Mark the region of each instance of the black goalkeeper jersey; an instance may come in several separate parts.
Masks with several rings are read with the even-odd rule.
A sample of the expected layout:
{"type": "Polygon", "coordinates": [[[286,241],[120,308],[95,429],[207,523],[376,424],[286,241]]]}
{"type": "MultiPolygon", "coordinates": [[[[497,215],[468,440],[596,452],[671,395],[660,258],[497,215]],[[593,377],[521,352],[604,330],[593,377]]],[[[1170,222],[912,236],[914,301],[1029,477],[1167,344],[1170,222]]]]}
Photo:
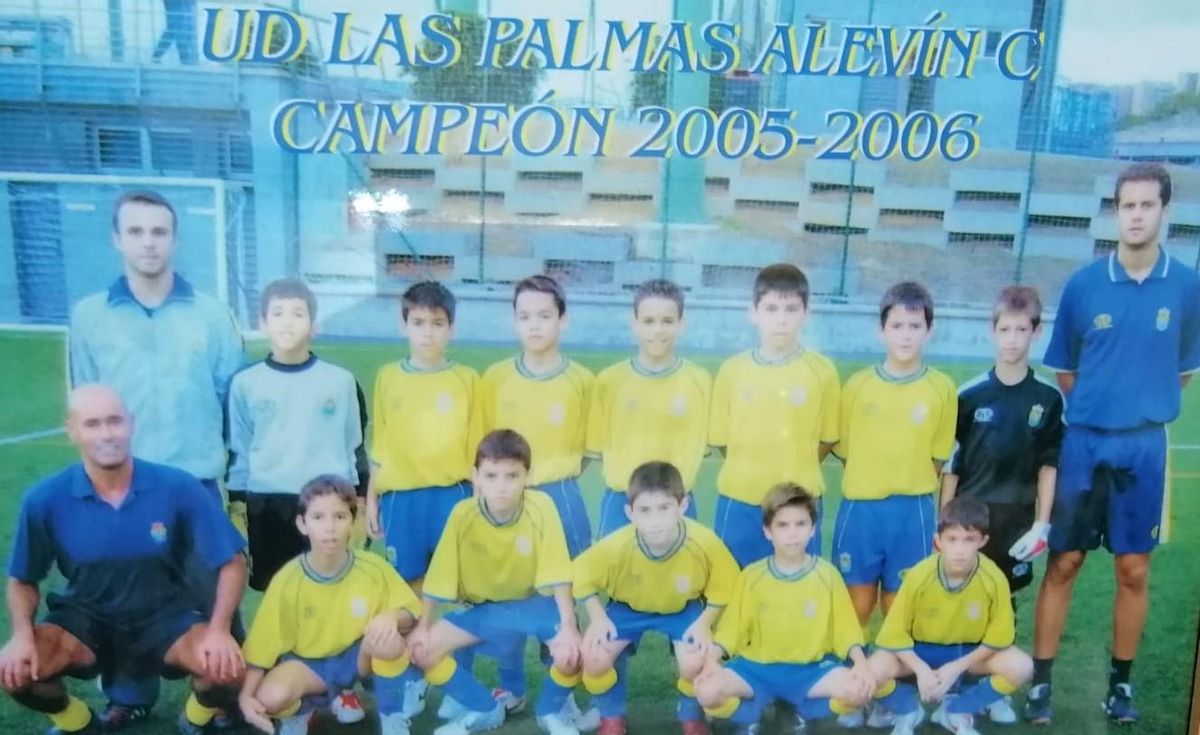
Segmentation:
{"type": "Polygon", "coordinates": [[[1030,369],[1023,381],[1011,386],[1003,384],[992,369],[959,387],[955,450],[947,470],[959,477],[956,495],[968,495],[990,503],[1035,504],[1038,471],[1041,466],[1057,466],[1063,431],[1063,399],[1059,389],[1030,369]]]}

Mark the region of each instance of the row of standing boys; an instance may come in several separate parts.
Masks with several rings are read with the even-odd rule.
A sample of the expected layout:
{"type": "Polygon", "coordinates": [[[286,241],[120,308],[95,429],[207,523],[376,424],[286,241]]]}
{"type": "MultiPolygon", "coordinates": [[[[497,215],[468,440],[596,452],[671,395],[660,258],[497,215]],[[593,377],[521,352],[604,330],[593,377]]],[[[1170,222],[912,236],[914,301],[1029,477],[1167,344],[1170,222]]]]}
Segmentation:
{"type": "MultiPolygon", "coordinates": [[[[361,585],[350,597],[399,611],[406,642],[376,661],[375,678],[401,684],[375,688],[381,714],[407,722],[422,709],[427,682],[444,688],[441,735],[489,729],[525,705],[524,653],[527,636],[540,639],[547,672],[536,707],[540,727],[550,733],[624,733],[626,662],[644,631],[655,630],[671,638],[679,668],[677,713],[685,733],[707,732],[705,711],[752,731],[770,700],[785,700],[799,720],[837,714],[842,725],[886,725],[910,733],[925,715],[917,699],[942,702],[933,719],[953,732],[970,733],[972,715],[988,710],[1003,721],[1006,696],[1029,680],[1031,660],[1016,648],[1010,590],[1030,583],[1029,559],[1044,547],[1062,426],[1062,395],[1028,369],[1029,345],[1038,331],[1041,305],[1031,288],[1008,288],[1000,296],[993,319],[998,366],[960,389],[921,357],[933,323],[932,297],[916,282],[897,283],[883,297],[877,326],[887,354],[881,364],[857,372],[842,385],[833,361],[799,343],[808,312],[808,282],[797,267],[779,263],[759,272],[749,310],[759,346],[725,360],[716,377],[675,353],[684,325],[684,293],[671,281],[647,281],[635,295],[631,321],[638,353],[594,375],[558,349],[568,312],[563,289],[548,276],[532,276],[515,285],[512,315],[522,351],[479,374],[446,358],[455,318],[455,297],[440,283],[417,283],[402,296],[401,325],[410,353],[380,368],[372,398],[369,478],[360,505],[368,531],[404,582],[388,581],[371,554],[352,552],[349,576],[335,568],[334,587],[361,585]],[[846,465],[829,561],[822,560],[823,460],[831,452],[846,465]],[[703,460],[713,448],[721,454],[713,529],[697,523],[693,490],[703,460]],[[605,485],[596,541],[577,479],[590,461],[600,461],[605,485]],[[488,691],[470,673],[475,653],[497,658],[501,687],[488,691]],[[863,632],[878,602],[887,616],[868,659],[863,632]],[[570,691],[582,683],[599,711],[579,709],[570,691]],[[579,630],[575,603],[583,603],[589,623],[579,630]],[[894,680],[915,673],[916,691],[894,680]],[[964,495],[938,515],[938,490],[945,502],[964,495]],[[466,603],[434,622],[443,605],[466,603]],[[982,678],[968,686],[958,680],[967,672],[982,678]]],[[[246,644],[247,663],[266,672],[288,655],[307,661],[334,700],[353,682],[368,614],[356,629],[309,639],[281,629],[306,626],[286,604],[331,583],[322,571],[304,568],[318,559],[314,510],[347,493],[327,476],[295,492],[316,474],[356,479],[365,412],[353,375],[309,352],[317,303],[303,283],[284,280],[265,289],[262,310],[272,356],[234,376],[230,389],[230,499],[246,499],[253,588],[269,587],[246,644]]],[[[303,732],[316,696],[299,711],[289,695],[318,693],[260,673],[242,691],[251,721],[274,715],[287,733],[303,732]]]]}

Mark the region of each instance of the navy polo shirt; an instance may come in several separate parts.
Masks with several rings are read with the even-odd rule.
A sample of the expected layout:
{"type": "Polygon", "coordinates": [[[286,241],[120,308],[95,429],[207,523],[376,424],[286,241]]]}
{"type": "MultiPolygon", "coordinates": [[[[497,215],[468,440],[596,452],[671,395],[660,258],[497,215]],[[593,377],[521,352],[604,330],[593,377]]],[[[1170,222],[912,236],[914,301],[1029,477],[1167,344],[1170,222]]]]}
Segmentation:
{"type": "Polygon", "coordinates": [[[8,567],[9,577],[31,584],[40,584],[55,563],[66,580],[65,588],[53,601],[78,607],[99,618],[121,623],[153,617],[164,610],[194,609],[202,604],[186,580],[187,559],[192,554],[206,567],[216,569],[231,561],[244,547],[244,541],[224,513],[217,498],[194,477],[178,469],[135,459],[129,493],[117,509],[99,498],[81,463],[73,465],[33,486],[24,498],[8,567]]]}
{"type": "Polygon", "coordinates": [[[1162,250],[1150,274],[1140,283],[1131,279],[1113,252],[1074,273],[1063,292],[1044,364],[1058,372],[1077,372],[1075,384],[1067,398],[1066,423],[1104,430],[1126,430],[1165,424],[1177,418],[1180,410],[1180,375],[1200,370],[1200,278],[1197,273],[1162,250]]]}

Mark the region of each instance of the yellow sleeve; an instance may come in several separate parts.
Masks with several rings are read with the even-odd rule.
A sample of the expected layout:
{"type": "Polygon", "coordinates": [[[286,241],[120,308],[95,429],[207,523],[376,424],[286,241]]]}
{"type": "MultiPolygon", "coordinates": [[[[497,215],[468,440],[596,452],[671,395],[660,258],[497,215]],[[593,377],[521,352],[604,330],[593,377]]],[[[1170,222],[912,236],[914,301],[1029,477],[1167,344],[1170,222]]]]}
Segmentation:
{"type": "Polygon", "coordinates": [[[555,508],[547,501],[550,506],[541,529],[541,537],[538,551],[537,566],[534,583],[536,588],[543,589],[572,582],[572,566],[562,525],[555,508]]]}
{"type": "Polygon", "coordinates": [[[389,563],[384,572],[386,609],[390,611],[404,610],[412,614],[414,618],[419,618],[422,610],[421,604],[413,590],[389,563]]]}
{"type": "Polygon", "coordinates": [[[875,644],[878,648],[894,651],[908,650],[914,648],[914,641],[912,635],[914,597],[916,585],[910,582],[912,576],[911,572],[903,581],[896,597],[876,637],[875,644]]]}
{"type": "Polygon", "coordinates": [[[838,421],[839,425],[838,442],[835,446],[834,451],[836,455],[846,461],[851,450],[850,441],[850,423],[853,412],[853,408],[857,393],[862,382],[856,375],[850,378],[842,391],[838,421]]]}
{"type": "Polygon", "coordinates": [[[939,461],[948,461],[953,451],[957,421],[957,392],[952,382],[947,378],[942,381],[942,400],[941,413],[932,446],[932,458],[939,461]]]}
{"type": "Polygon", "coordinates": [[[831,361],[827,363],[828,370],[822,376],[823,383],[822,390],[822,411],[820,432],[821,442],[829,444],[836,444],[841,437],[846,436],[841,431],[840,419],[841,413],[841,386],[836,367],[831,361]]]}
{"type": "Polygon", "coordinates": [[[382,466],[381,455],[382,457],[381,444],[385,441],[387,420],[386,413],[385,378],[386,366],[377,372],[372,399],[371,425],[370,458],[375,465],[382,466]]]}
{"type": "Polygon", "coordinates": [[[499,362],[491,367],[484,373],[479,386],[479,399],[481,419],[481,430],[484,435],[496,428],[496,406],[499,378],[499,362]]]}
{"type": "Polygon", "coordinates": [[[706,604],[712,607],[724,607],[728,605],[739,574],[739,567],[736,561],[724,543],[714,534],[706,545],[707,552],[710,560],[710,570],[704,593],[706,604]]]}
{"type": "Polygon", "coordinates": [[[599,456],[609,447],[609,406],[611,386],[611,381],[606,373],[601,373],[593,383],[591,398],[587,414],[587,428],[586,449],[588,453],[599,456]]]}
{"type": "Polygon", "coordinates": [[[295,649],[294,617],[289,616],[286,620],[280,600],[284,597],[283,589],[290,576],[277,574],[268,587],[255,614],[255,618],[243,645],[244,658],[247,665],[264,670],[268,670],[275,666],[281,656],[295,649]]]}
{"type": "Polygon", "coordinates": [[[612,593],[608,588],[608,573],[609,563],[608,554],[609,544],[599,543],[592,546],[575,559],[572,565],[573,580],[572,585],[574,598],[581,601],[603,592],[612,593]]]}
{"type": "Polygon", "coordinates": [[[859,623],[848,589],[839,571],[831,566],[828,569],[828,577],[831,590],[831,613],[833,624],[831,645],[834,655],[844,660],[848,658],[851,650],[856,646],[865,649],[865,639],[863,630],[859,623]]]}
{"type": "Polygon", "coordinates": [[[729,657],[735,656],[740,648],[740,644],[746,639],[746,629],[749,623],[748,615],[753,611],[747,602],[749,570],[743,570],[736,578],[732,594],[728,604],[722,611],[714,631],[714,642],[722,648],[729,657]]]}
{"type": "Polygon", "coordinates": [[[478,373],[474,370],[467,368],[468,399],[470,407],[466,454],[469,464],[473,465],[478,445],[487,432],[484,422],[483,392],[480,385],[481,381],[478,373]]]}
{"type": "Polygon", "coordinates": [[[982,643],[991,649],[1003,649],[1012,645],[1015,641],[1015,617],[1011,601],[1011,592],[1006,578],[1001,574],[990,575],[996,582],[996,590],[990,605],[988,623],[982,643]]]}
{"type": "Polygon", "coordinates": [[[460,503],[451,514],[436,547],[422,584],[422,596],[441,601],[456,601],[460,598],[459,557],[459,527],[464,513],[460,510],[464,506],[460,503]]]}
{"type": "Polygon", "coordinates": [[[734,378],[734,370],[730,359],[724,363],[720,368],[713,386],[708,428],[708,442],[710,446],[719,447],[727,447],[729,440],[731,417],[730,397],[734,378]]]}

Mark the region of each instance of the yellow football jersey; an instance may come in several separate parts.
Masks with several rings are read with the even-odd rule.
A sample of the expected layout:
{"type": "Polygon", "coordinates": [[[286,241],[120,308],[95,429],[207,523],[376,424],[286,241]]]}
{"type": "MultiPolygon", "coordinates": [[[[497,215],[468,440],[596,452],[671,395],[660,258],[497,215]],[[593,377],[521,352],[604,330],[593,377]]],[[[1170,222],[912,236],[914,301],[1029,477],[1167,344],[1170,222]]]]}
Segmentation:
{"type": "Polygon", "coordinates": [[[476,447],[482,436],[482,412],[479,403],[479,376],[471,367],[452,363],[438,370],[421,371],[406,360],[384,365],[377,374],[373,398],[371,459],[377,466],[376,491],[380,493],[454,484],[470,477],[476,447]]]}
{"type": "Polygon", "coordinates": [[[915,642],[937,644],[982,644],[995,649],[1007,648],[1015,641],[1015,624],[1008,581],[1001,570],[988,558],[979,553],[977,568],[966,581],[954,589],[948,588],[940,564],[940,555],[934,554],[908,570],[876,640],[876,645],[887,650],[910,650],[915,642]]]}
{"type": "Polygon", "coordinates": [[[831,654],[845,660],[854,647],[864,648],[865,642],[849,593],[839,572],[829,562],[813,556],[805,568],[787,576],[775,568],[773,556],[746,566],[739,576],[731,603],[723,612],[716,628],[714,640],[731,656],[739,656],[760,663],[813,663],[831,654]]]}
{"type": "Polygon", "coordinates": [[[597,542],[575,560],[573,593],[579,601],[601,593],[640,612],[670,614],[679,612],[691,601],[703,598],[708,606],[722,607],[728,604],[738,570],[738,565],[722,541],[708,528],[693,520],[685,518],[681,520],[679,540],[668,552],[656,557],[646,548],[632,525],[621,528],[597,542]]]}
{"type": "Polygon", "coordinates": [[[586,444],[586,417],[594,375],[579,363],[564,358],[562,368],[549,374],[536,376],[525,370],[520,356],[495,363],[485,373],[481,382],[484,432],[505,428],[517,431],[529,442],[532,452],[532,465],[529,475],[529,484],[538,485],[579,475],[586,444]]]}
{"type": "Polygon", "coordinates": [[[848,380],[843,389],[842,398],[840,442],[834,450],[846,463],[842,486],[844,498],[857,500],[880,499],[893,495],[922,495],[935,492],[939,487],[939,477],[933,466],[933,460],[946,461],[952,453],[957,417],[957,391],[951,379],[942,372],[929,368],[904,379],[891,378],[878,366],[859,371],[848,380]]]}
{"type": "Polygon", "coordinates": [[[365,551],[352,551],[350,561],[339,574],[331,578],[323,578],[310,569],[302,555],[285,564],[272,579],[262,599],[244,645],[244,657],[248,665],[263,669],[274,667],[281,656],[289,653],[308,659],[328,658],[343,652],[362,637],[368,621],[386,611],[406,610],[418,617],[422,606],[413,591],[385,559],[365,551]]]}
{"type": "Polygon", "coordinates": [[[597,376],[588,418],[587,448],[589,452],[602,458],[604,479],[608,487],[619,492],[626,492],[632,472],[643,463],[651,461],[668,461],[680,471],[685,485],[689,490],[693,486],[706,449],[709,400],[711,392],[711,377],[707,371],[691,362],[680,358],[675,365],[661,372],[651,373],[640,368],[632,358],[606,368],[597,376]]]}
{"type": "Polygon", "coordinates": [[[524,492],[520,512],[508,523],[498,524],[488,513],[481,498],[466,499],[457,504],[451,514],[434,553],[425,579],[422,593],[427,597],[443,601],[461,601],[473,603],[525,599],[540,591],[549,592],[548,587],[571,583],[571,564],[561,523],[553,502],[546,494],[539,492],[524,492]]]}
{"type": "Polygon", "coordinates": [[[719,493],[744,503],[758,505],[773,485],[786,481],[796,482],[818,497],[824,491],[819,452],[821,442],[835,444],[839,436],[840,384],[836,368],[831,360],[816,351],[804,350],[785,360],[772,362],[764,360],[755,349],[727,359],[719,370],[713,389],[708,444],[726,448],[726,457],[716,480],[719,493]]]}

